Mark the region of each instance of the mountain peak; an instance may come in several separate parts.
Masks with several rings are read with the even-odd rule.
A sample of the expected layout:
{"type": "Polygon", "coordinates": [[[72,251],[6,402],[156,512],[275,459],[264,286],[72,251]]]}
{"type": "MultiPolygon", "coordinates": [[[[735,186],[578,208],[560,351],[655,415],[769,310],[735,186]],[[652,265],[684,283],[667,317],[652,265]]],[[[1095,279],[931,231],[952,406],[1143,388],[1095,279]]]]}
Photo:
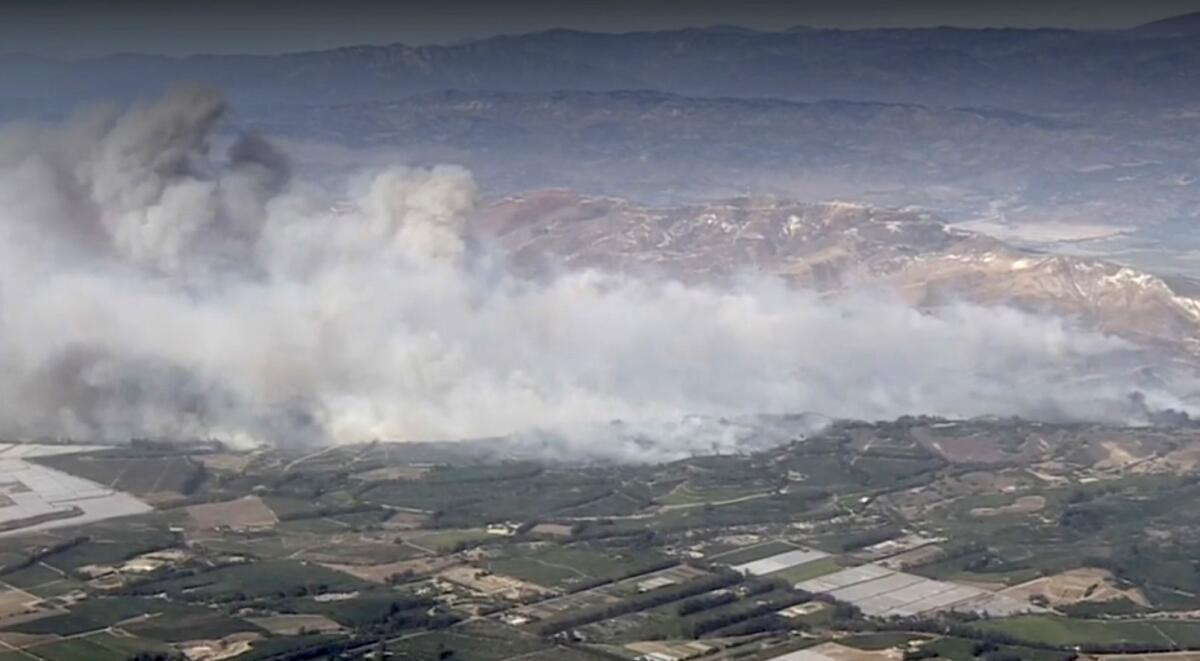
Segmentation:
{"type": "Polygon", "coordinates": [[[1200,12],[1194,12],[1147,23],[1137,27],[1133,31],[1142,35],[1158,37],[1179,37],[1195,35],[1200,35],[1200,12]]]}

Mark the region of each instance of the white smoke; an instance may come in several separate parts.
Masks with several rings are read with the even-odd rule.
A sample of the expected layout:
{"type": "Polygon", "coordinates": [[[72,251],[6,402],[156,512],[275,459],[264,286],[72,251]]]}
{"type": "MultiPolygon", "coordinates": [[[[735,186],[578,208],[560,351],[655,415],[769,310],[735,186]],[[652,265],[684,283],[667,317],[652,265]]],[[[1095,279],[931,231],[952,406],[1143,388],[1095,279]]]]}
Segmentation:
{"type": "MultiPolygon", "coordinates": [[[[688,416],[812,411],[833,417],[889,418],[905,414],[1121,417],[1134,384],[1118,370],[1081,382],[1066,381],[1083,368],[1124,355],[1130,347],[1112,338],[1071,330],[1060,321],[1003,309],[957,304],[927,315],[885,295],[857,294],[827,300],[769,279],[746,279],[737,288],[694,286],[591,271],[566,273],[546,282],[526,281],[503,270],[501,259],[470,248],[463,226],[477,195],[471,177],[459,167],[392,168],[355,178],[336,191],[290,179],[286,159],[262,139],[241,138],[221,157],[210,153],[209,138],[224,108],[219,94],[183,89],[152,105],[89,113],[62,127],[11,127],[0,133],[0,435],[96,438],[215,436],[235,441],[285,443],[460,439],[548,429],[595,443],[594,429],[614,419],[650,426],[688,416]]],[[[1146,393],[1149,406],[1187,408],[1164,389],[1146,393]]],[[[666,433],[655,458],[694,446],[666,433]]]]}

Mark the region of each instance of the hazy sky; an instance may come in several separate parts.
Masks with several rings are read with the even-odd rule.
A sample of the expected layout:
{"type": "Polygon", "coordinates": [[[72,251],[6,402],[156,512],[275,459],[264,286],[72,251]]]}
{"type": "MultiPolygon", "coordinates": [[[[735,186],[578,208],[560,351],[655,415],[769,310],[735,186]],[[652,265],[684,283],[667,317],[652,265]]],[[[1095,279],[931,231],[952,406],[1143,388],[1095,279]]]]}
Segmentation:
{"type": "Polygon", "coordinates": [[[442,43],[559,27],[598,31],[625,31],[725,24],[772,30],[800,24],[825,27],[921,26],[1120,28],[1183,13],[1200,11],[1200,0],[773,0],[718,1],[714,0],[522,0],[518,2],[467,0],[344,0],[336,3],[299,0],[0,0],[0,50],[72,58],[123,52],[146,52],[179,55],[195,53],[266,53],[397,42],[412,44],[442,43]]]}

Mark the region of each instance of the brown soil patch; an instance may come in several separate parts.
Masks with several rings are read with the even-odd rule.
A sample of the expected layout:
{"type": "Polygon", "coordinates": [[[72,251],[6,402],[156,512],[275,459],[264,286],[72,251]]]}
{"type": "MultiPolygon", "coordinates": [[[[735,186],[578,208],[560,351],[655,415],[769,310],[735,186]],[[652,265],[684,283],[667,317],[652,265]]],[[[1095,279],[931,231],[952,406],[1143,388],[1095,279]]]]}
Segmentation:
{"type": "Polygon", "coordinates": [[[40,605],[41,599],[33,595],[17,590],[6,590],[0,593],[0,621],[4,621],[15,617],[40,612],[44,610],[40,605]]]}
{"type": "Polygon", "coordinates": [[[658,654],[657,658],[689,659],[706,654],[714,649],[713,645],[699,641],[672,643],[656,641],[645,641],[626,644],[625,647],[641,655],[647,655],[658,654]]]}
{"type": "Polygon", "coordinates": [[[934,545],[929,545],[904,552],[877,562],[877,563],[890,569],[903,570],[931,563],[943,557],[945,553],[941,547],[934,545]]]}
{"type": "Polygon", "coordinates": [[[978,507],[970,510],[970,515],[977,517],[987,517],[1014,514],[1031,514],[1043,510],[1046,504],[1046,499],[1039,495],[1029,495],[1020,497],[1010,504],[996,507],[978,507]]]}
{"type": "Polygon", "coordinates": [[[1162,473],[1183,474],[1193,472],[1200,467],[1200,443],[1191,443],[1184,447],[1167,453],[1160,457],[1140,463],[1132,468],[1133,472],[1146,473],[1162,473]]]}
{"type": "Polygon", "coordinates": [[[926,448],[938,454],[951,463],[990,464],[1025,464],[1040,458],[1045,449],[1046,444],[1026,438],[1018,447],[1011,444],[1012,440],[988,431],[978,431],[962,435],[940,434],[927,429],[913,429],[912,433],[915,440],[926,448]]]}
{"type": "Polygon", "coordinates": [[[260,634],[252,632],[240,632],[218,639],[191,640],[179,643],[175,645],[189,661],[217,661],[236,657],[248,652],[253,648],[253,643],[263,638],[260,634]]]}
{"type": "Polygon", "coordinates": [[[378,534],[358,532],[350,532],[338,534],[301,534],[284,535],[279,538],[284,549],[289,552],[291,558],[311,561],[319,563],[354,564],[366,565],[390,562],[411,558],[414,554],[413,548],[397,543],[394,533],[388,534],[378,534]]]}
{"type": "Polygon", "coordinates": [[[5,631],[0,633],[0,643],[16,648],[22,648],[29,647],[57,640],[59,637],[53,634],[32,634],[26,633],[5,631]]]}
{"type": "Polygon", "coordinates": [[[1083,602],[1098,602],[1113,601],[1124,598],[1144,606],[1150,606],[1146,598],[1137,588],[1121,589],[1115,585],[1112,574],[1106,570],[1094,568],[1080,568],[1037,579],[1004,590],[1000,593],[1024,601],[1036,596],[1041,596],[1052,606],[1063,606],[1083,602]]]}
{"type": "Polygon", "coordinates": [[[219,471],[237,473],[241,473],[254,459],[253,455],[248,454],[226,453],[197,455],[192,458],[202,463],[207,468],[219,471]]]}
{"type": "Polygon", "coordinates": [[[1124,443],[1110,440],[1099,442],[1102,458],[1093,465],[1097,469],[1122,469],[1141,460],[1145,457],[1137,443],[1124,443]]]}
{"type": "Polygon", "coordinates": [[[1057,486],[1066,485],[1071,482],[1068,476],[1078,472],[1075,468],[1061,462],[1054,461],[1050,462],[1043,462],[1032,466],[1028,469],[1028,473],[1038,479],[1045,483],[1057,486]]]}
{"type": "Polygon", "coordinates": [[[383,524],[383,528],[391,530],[411,530],[419,528],[427,521],[429,515],[413,512],[401,511],[396,513],[383,524]]]}
{"type": "Polygon", "coordinates": [[[560,524],[538,524],[531,529],[531,533],[537,535],[542,535],[558,537],[570,537],[572,534],[572,527],[560,524]]]}
{"type": "Polygon", "coordinates": [[[897,661],[902,658],[902,652],[896,649],[878,650],[860,650],[836,643],[828,642],[807,649],[808,651],[838,661],[897,661]]]}
{"type": "Polygon", "coordinates": [[[527,597],[551,595],[556,593],[546,588],[511,577],[492,573],[485,570],[467,566],[457,566],[445,570],[437,574],[438,578],[457,584],[482,594],[490,596],[499,596],[506,599],[517,601],[527,597]]]}
{"type": "Polygon", "coordinates": [[[189,527],[196,529],[206,529],[227,528],[235,530],[262,529],[272,528],[279,522],[273,511],[257,497],[251,496],[233,501],[192,506],[187,508],[189,527]]]}

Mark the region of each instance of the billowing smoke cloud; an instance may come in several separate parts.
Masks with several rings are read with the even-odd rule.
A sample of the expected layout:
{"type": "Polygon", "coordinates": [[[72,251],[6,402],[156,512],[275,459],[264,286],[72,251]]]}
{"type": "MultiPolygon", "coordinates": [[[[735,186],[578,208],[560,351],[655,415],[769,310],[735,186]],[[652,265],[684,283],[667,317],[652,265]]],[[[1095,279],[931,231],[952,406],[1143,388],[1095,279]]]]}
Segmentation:
{"type": "MultiPolygon", "coordinates": [[[[208,142],[224,108],[219,94],[189,88],[149,106],[90,112],[61,127],[10,127],[0,134],[0,433],[9,436],[58,436],[118,440],[133,437],[207,437],[280,443],[458,439],[549,429],[588,444],[615,418],[650,429],[697,414],[713,416],[810,411],[833,417],[887,418],[909,413],[1122,417],[1134,384],[1123,369],[1099,370],[1096,365],[1118,364],[1131,348],[1116,339],[1071,330],[1060,321],[1008,310],[956,304],[925,314],[884,295],[861,293],[827,300],[768,279],[746,279],[733,288],[693,286],[586,270],[535,283],[507,273],[501,257],[472,246],[463,229],[477,195],[469,173],[456,167],[398,168],[363,174],[336,189],[291,179],[287,159],[263,139],[242,138],[218,156],[208,142]]],[[[648,454],[660,457],[695,447],[698,430],[676,424],[648,454]]],[[[1146,391],[1140,406],[1186,409],[1165,387],[1146,391]]]]}

